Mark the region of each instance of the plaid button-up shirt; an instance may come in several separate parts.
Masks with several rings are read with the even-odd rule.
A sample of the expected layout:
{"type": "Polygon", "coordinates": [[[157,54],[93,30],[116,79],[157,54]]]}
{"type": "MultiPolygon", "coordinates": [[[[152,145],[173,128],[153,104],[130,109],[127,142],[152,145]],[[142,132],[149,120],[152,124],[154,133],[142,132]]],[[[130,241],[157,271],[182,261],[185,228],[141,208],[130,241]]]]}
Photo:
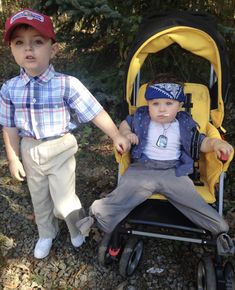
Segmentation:
{"type": "Polygon", "coordinates": [[[77,78],[56,72],[51,64],[48,69],[43,74],[38,77],[29,77],[22,68],[20,75],[5,82],[1,88],[0,103],[0,124],[5,127],[18,127],[21,136],[28,136],[38,139],[65,134],[75,127],[71,118],[71,109],[74,111],[80,123],[88,122],[98,115],[103,108],[95,98],[77,78]]]}

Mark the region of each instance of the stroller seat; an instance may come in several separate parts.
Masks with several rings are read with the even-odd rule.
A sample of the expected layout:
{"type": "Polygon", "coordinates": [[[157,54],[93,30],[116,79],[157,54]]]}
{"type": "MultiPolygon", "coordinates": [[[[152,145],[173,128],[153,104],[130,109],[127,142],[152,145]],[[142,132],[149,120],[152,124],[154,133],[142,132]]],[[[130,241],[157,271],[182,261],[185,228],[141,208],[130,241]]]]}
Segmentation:
{"type": "MultiPolygon", "coordinates": [[[[214,137],[221,138],[219,131],[210,123],[210,96],[208,88],[205,85],[193,83],[185,83],[184,87],[184,91],[189,101],[189,107],[190,106],[189,110],[192,115],[193,119],[198,123],[200,133],[204,133],[209,137],[214,137]]],[[[222,171],[226,171],[233,156],[231,155],[228,160],[224,163],[219,160],[214,152],[212,153],[201,154],[200,158],[198,162],[198,167],[200,172],[200,176],[198,180],[194,180],[196,189],[201,195],[207,203],[212,204],[216,202],[215,189],[217,182],[218,184],[219,177],[222,171]]],[[[116,159],[119,164],[119,172],[122,176],[126,170],[129,166],[131,161],[130,158],[129,153],[122,155],[122,156],[115,152],[116,159]]],[[[144,96],[147,84],[143,84],[139,90],[137,99],[136,103],[136,107],[132,107],[133,114],[138,107],[147,105],[147,102],[144,96]]],[[[155,193],[149,199],[164,199],[166,198],[159,193],[155,193]]]]}

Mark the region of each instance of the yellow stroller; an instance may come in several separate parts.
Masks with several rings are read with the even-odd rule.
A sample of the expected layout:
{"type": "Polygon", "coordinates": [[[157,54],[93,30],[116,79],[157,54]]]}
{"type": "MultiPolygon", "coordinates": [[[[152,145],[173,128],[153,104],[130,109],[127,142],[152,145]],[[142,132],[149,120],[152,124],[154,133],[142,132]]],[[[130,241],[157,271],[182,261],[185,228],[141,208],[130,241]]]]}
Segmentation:
{"type": "MultiPolygon", "coordinates": [[[[125,99],[129,115],[134,113],[137,108],[146,104],[144,96],[146,85],[141,77],[141,70],[147,58],[152,54],[156,54],[172,45],[178,45],[183,49],[207,60],[210,64],[210,79],[208,85],[195,83],[186,83],[184,88],[187,99],[185,110],[191,113],[194,119],[200,125],[200,132],[212,137],[221,137],[220,132],[224,132],[222,125],[224,114],[224,104],[228,98],[229,76],[229,66],[225,43],[223,39],[216,29],[212,20],[208,15],[204,14],[181,12],[171,12],[152,16],[141,25],[138,37],[131,50],[126,72],[125,87],[125,99]]],[[[143,247],[143,242],[140,238],[141,236],[173,240],[212,246],[216,245],[210,233],[192,223],[175,208],[160,194],[156,193],[149,199],[134,209],[116,228],[112,233],[105,235],[99,247],[98,258],[101,265],[108,265],[112,260],[119,261],[119,269],[122,276],[131,276],[137,267],[142,255],[143,247]]],[[[223,212],[224,177],[233,156],[230,156],[228,160],[218,160],[214,153],[201,154],[199,159],[198,152],[194,152],[195,168],[192,176],[196,189],[208,203],[215,207],[222,216],[223,212]]],[[[230,261],[225,261],[217,255],[215,265],[211,257],[204,257],[199,261],[197,271],[197,281],[198,289],[235,289],[234,264],[230,261]]],[[[116,153],[116,158],[119,165],[119,174],[123,175],[131,162],[129,154],[120,156],[116,153]]]]}

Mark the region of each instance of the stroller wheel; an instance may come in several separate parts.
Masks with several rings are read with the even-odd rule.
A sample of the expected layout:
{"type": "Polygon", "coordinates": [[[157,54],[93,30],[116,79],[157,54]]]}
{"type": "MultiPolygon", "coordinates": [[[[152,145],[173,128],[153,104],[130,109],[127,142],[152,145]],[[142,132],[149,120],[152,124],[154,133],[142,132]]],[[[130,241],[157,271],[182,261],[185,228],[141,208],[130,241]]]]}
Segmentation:
{"type": "Polygon", "coordinates": [[[228,263],[227,261],[224,267],[224,273],[225,285],[225,289],[228,290],[235,290],[235,279],[234,264],[232,262],[228,261],[228,263]]]}
{"type": "Polygon", "coordinates": [[[130,238],[127,243],[124,249],[120,259],[119,266],[119,270],[120,274],[124,277],[130,276],[133,274],[137,267],[142,256],[143,250],[143,241],[135,238],[130,238]]]}
{"type": "Polygon", "coordinates": [[[98,250],[98,260],[100,265],[105,266],[110,265],[113,260],[109,253],[109,247],[112,235],[113,234],[105,234],[103,238],[100,243],[98,250]]]}
{"type": "Polygon", "coordinates": [[[213,264],[212,259],[209,257],[204,257],[199,261],[197,269],[197,289],[200,290],[215,290],[216,288],[216,279],[215,268],[213,264]]]}

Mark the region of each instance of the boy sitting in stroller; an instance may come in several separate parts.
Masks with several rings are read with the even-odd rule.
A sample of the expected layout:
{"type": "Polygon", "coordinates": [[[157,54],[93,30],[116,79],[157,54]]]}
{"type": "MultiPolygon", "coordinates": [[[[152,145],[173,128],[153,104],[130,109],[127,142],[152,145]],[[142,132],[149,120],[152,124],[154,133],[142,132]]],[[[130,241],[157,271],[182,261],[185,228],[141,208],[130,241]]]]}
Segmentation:
{"type": "MultiPolygon", "coordinates": [[[[220,255],[234,254],[234,247],[232,239],[227,234],[229,228],[226,222],[213,207],[207,204],[196,190],[192,180],[187,176],[193,172],[193,166],[194,162],[191,156],[191,146],[194,135],[197,131],[198,125],[187,112],[181,111],[185,98],[182,85],[178,82],[174,80],[163,81],[159,79],[148,85],[146,90],[145,97],[149,106],[139,107],[133,116],[129,115],[120,125],[120,133],[127,137],[133,146],[131,152],[132,163],[120,180],[116,189],[114,190],[104,198],[94,201],[90,208],[90,214],[95,217],[99,228],[106,233],[111,233],[120,221],[122,221],[133,209],[151,196],[154,192],[159,192],[183,214],[198,226],[207,230],[217,239],[217,250],[220,255]]],[[[199,133],[198,141],[199,151],[205,153],[214,151],[219,159],[222,154],[230,155],[234,148],[227,142],[217,138],[211,138],[207,137],[203,134],[199,133]]]]}

